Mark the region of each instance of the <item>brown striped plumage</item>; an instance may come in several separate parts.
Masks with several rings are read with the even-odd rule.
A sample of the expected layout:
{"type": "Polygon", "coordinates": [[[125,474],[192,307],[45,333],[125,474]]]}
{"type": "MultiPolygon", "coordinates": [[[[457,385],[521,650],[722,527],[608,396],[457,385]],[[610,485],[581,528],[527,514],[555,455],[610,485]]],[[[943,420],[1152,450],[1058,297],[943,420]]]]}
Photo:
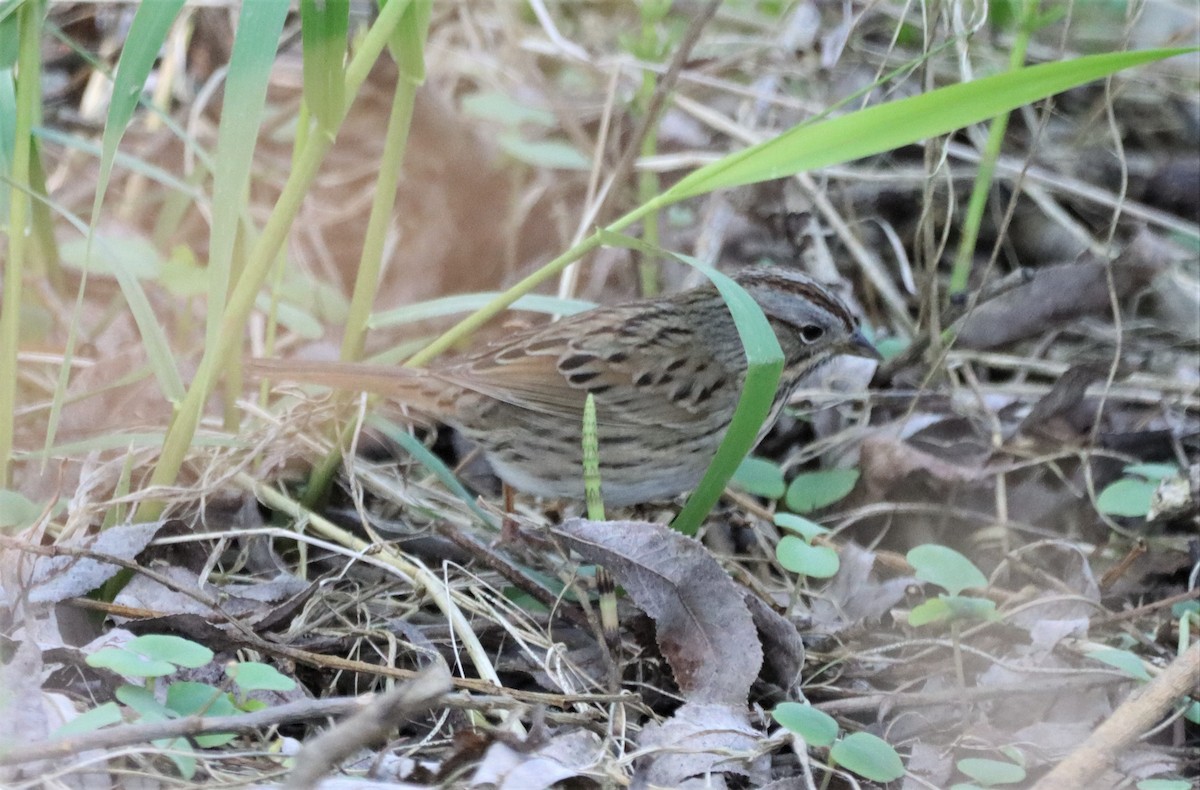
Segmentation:
{"type": "MultiPolygon", "coordinates": [[[[469,355],[426,370],[381,368],[372,365],[256,360],[249,368],[258,375],[386,395],[455,428],[480,446],[501,479],[520,490],[547,497],[582,498],[581,422],[584,399],[590,391],[596,400],[602,487],[605,502],[615,506],[665,499],[694,488],[711,460],[732,417],[746,369],[745,355],[729,310],[713,286],[708,285],[674,295],[598,308],[513,335],[469,355]]],[[[733,277],[754,298],[772,325],[785,355],[785,366],[765,434],[799,381],[838,353],[876,354],[858,331],[858,320],[840,299],[808,276],[793,271],[762,267],[742,271],[733,277]]]]}

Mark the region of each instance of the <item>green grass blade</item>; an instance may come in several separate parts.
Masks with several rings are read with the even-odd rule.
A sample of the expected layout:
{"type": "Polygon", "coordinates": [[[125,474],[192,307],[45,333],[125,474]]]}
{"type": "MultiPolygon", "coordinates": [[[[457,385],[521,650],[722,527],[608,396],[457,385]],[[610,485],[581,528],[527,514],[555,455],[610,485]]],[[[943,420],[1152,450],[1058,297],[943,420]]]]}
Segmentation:
{"type": "MultiPolygon", "coordinates": [[[[9,68],[0,68],[0,179],[10,179],[15,143],[16,95],[13,70],[9,68]]],[[[10,195],[8,190],[0,189],[0,225],[7,226],[9,211],[10,195]]]]}
{"type": "Polygon", "coordinates": [[[602,496],[596,407],[594,396],[590,391],[585,399],[582,428],[582,459],[586,509],[588,518],[595,521],[604,521],[604,508],[602,496]]]}
{"type": "Polygon", "coordinates": [[[759,430],[770,413],[784,362],[783,354],[773,330],[759,307],[744,289],[727,276],[689,257],[652,247],[636,239],[602,230],[598,232],[602,243],[635,249],[647,255],[668,255],[699,270],[711,280],[725,301],[734,321],[747,358],[747,374],[731,423],[701,481],[673,522],[672,527],[687,535],[693,535],[722,494],[726,485],[756,442],[759,430]]]}
{"type": "Polygon", "coordinates": [[[12,175],[8,227],[8,254],[3,271],[4,288],[0,300],[0,487],[6,487],[10,480],[12,454],[15,438],[16,390],[22,290],[28,237],[26,231],[31,213],[30,182],[34,152],[32,130],[38,114],[41,94],[40,31],[45,9],[43,2],[31,1],[19,6],[16,19],[19,28],[18,77],[15,94],[16,115],[13,127],[14,143],[11,169],[12,175]]]}
{"type": "MultiPolygon", "coordinates": [[[[482,308],[499,296],[499,292],[481,292],[469,294],[462,294],[435,299],[372,315],[368,323],[368,328],[375,329],[412,323],[428,319],[469,312],[482,308]]],[[[509,306],[509,310],[534,312],[555,315],[569,315],[595,308],[595,304],[586,300],[570,299],[538,294],[528,294],[519,298],[509,306]]]]}
{"type": "Polygon", "coordinates": [[[4,7],[0,9],[0,70],[9,71],[14,67],[17,61],[19,48],[19,30],[16,15],[11,12],[16,9],[16,4],[10,2],[4,7]]]}
{"type": "Polygon", "coordinates": [[[253,155],[263,113],[268,81],[279,39],[289,6],[289,0],[258,0],[243,6],[231,54],[218,136],[213,189],[213,216],[210,242],[208,312],[206,328],[206,344],[215,344],[230,282],[234,249],[239,220],[244,210],[253,155]]]}
{"type": "MultiPolygon", "coordinates": [[[[167,171],[140,158],[118,151],[114,155],[114,164],[118,164],[133,173],[137,173],[186,198],[192,202],[200,202],[204,197],[200,190],[167,171]]],[[[100,145],[89,140],[55,129],[39,125],[34,130],[35,137],[45,142],[55,144],[97,157],[101,156],[102,150],[100,145]]]]}
{"type": "MultiPolygon", "coordinates": [[[[424,84],[426,73],[425,68],[424,49],[432,14],[432,0],[412,0],[410,7],[397,27],[392,40],[389,44],[389,52],[397,64],[400,78],[414,85],[424,84]]],[[[386,2],[399,2],[404,0],[386,0],[386,2]]],[[[381,7],[385,2],[380,2],[381,7]]]]}
{"type": "MultiPolygon", "coordinates": [[[[174,483],[186,457],[191,440],[199,426],[206,401],[213,390],[223,362],[235,354],[243,341],[246,322],[260,288],[275,264],[300,205],[333,141],[331,134],[309,135],[295,162],[272,213],[252,247],[246,265],[230,294],[216,343],[206,347],[189,390],[178,408],[163,445],[162,452],[151,477],[151,485],[169,485],[174,483]]],[[[353,58],[345,71],[344,96],[354,97],[366,79],[371,67],[386,46],[405,8],[401,3],[388,3],[359,43],[353,58]]],[[[155,521],[165,509],[165,504],[158,500],[141,503],[135,517],[139,521],[155,521]]]]}
{"type": "Polygon", "coordinates": [[[475,498],[455,476],[442,460],[407,431],[389,420],[376,416],[367,417],[368,425],[378,430],[394,441],[436,477],[452,493],[463,501],[472,512],[485,524],[498,529],[494,518],[480,508],[475,498]]]}
{"type": "MultiPolygon", "coordinates": [[[[87,223],[60,204],[43,195],[33,194],[35,198],[43,203],[88,239],[86,255],[76,309],[76,314],[81,308],[82,291],[93,246],[98,242],[103,253],[104,267],[116,279],[133,317],[147,354],[148,361],[164,396],[173,401],[182,398],[185,390],[165,331],[154,312],[147,295],[135,271],[125,262],[137,256],[122,254],[121,249],[115,248],[104,238],[96,237],[87,223]]],[[[51,407],[51,417],[46,439],[47,447],[53,441],[57,419],[61,404],[57,396],[51,407]]],[[[65,379],[60,379],[59,390],[65,395],[65,379]]]]}
{"type": "Polygon", "coordinates": [[[349,8],[349,0],[301,0],[301,22],[303,57],[304,100],[321,130],[327,133],[334,131],[341,122],[345,104],[343,74],[347,40],[349,8]]]}
{"type": "Polygon", "coordinates": [[[710,278],[724,299],[733,317],[747,357],[747,375],[731,423],[699,485],[672,523],[672,527],[685,534],[693,535],[722,494],[726,485],[755,444],[760,429],[770,412],[784,364],[783,354],[773,331],[758,306],[748,294],[730,278],[712,269],[697,267],[710,278]]]}
{"type": "MultiPolygon", "coordinates": [[[[139,103],[142,91],[159,52],[185,0],[160,0],[138,6],[118,62],[100,153],[100,167],[92,209],[92,221],[87,231],[89,258],[93,230],[100,213],[118,146],[139,103]]],[[[123,267],[117,267],[115,273],[137,324],[160,387],[167,396],[176,402],[183,397],[183,386],[164,332],[159,325],[137,280],[123,267]]],[[[77,326],[73,319],[69,328],[46,436],[46,447],[53,442],[75,346],[77,326]]],[[[76,317],[82,308],[87,281],[86,260],[76,299],[76,317]]]]}
{"type": "Polygon", "coordinates": [[[1147,50],[1086,56],[1068,61],[1044,64],[937,89],[920,95],[875,106],[818,123],[800,125],[776,137],[733,154],[689,174],[659,198],[665,205],[719,189],[771,180],[884,152],[983,121],[1027,104],[1129,68],[1195,51],[1189,48],[1147,50]]]}
{"type": "Polygon", "coordinates": [[[157,0],[139,4],[121,52],[114,78],[113,91],[102,141],[101,165],[93,208],[93,218],[97,217],[110,176],[117,147],[137,107],[142,91],[160,50],[185,0],[157,0]]]}
{"type": "MultiPolygon", "coordinates": [[[[1024,69],[1018,74],[1001,75],[862,110],[834,119],[797,127],[759,145],[739,151],[691,173],[656,199],[640,205],[604,228],[616,233],[666,206],[716,189],[788,176],[805,169],[833,165],[886,150],[979,121],[1126,68],[1194,51],[1185,48],[1094,56],[1024,69]],[[1004,102],[992,102],[978,93],[1006,85],[1012,80],[1022,85],[1021,95],[1009,94],[1004,102]],[[908,128],[898,135],[888,125],[900,123],[900,116],[917,116],[921,129],[908,128]],[[966,107],[967,113],[952,105],[961,98],[972,97],[976,100],[966,107]],[[947,126],[946,114],[954,118],[947,126]],[[931,117],[941,122],[929,124],[931,117]]],[[[487,305],[449,329],[411,358],[407,364],[420,367],[469,336],[515,301],[600,245],[597,232],[519,281],[487,305]]]]}

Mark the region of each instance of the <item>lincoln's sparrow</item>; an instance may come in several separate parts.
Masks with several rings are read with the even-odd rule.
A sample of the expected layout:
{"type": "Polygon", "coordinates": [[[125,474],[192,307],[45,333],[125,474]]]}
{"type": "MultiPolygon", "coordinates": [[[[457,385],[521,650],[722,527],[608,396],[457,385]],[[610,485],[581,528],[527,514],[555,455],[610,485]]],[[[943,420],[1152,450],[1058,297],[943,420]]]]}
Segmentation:
{"type": "MultiPolygon", "coordinates": [[[[536,495],[580,499],[583,495],[581,435],[583,405],[588,392],[595,395],[602,490],[605,502],[614,506],[668,499],[697,485],[730,423],[746,372],[746,357],[733,320],[719,292],[711,284],[670,296],[601,307],[511,335],[465,357],[423,370],[385,368],[364,364],[254,360],[249,369],[257,375],[388,395],[418,412],[450,425],[480,446],[498,475],[511,486],[536,495]]],[[[839,298],[809,277],[791,270],[750,268],[733,275],[766,314],[786,358],[772,410],[758,438],[768,431],[799,381],[839,353],[878,356],[859,330],[859,321],[839,298]]]]}

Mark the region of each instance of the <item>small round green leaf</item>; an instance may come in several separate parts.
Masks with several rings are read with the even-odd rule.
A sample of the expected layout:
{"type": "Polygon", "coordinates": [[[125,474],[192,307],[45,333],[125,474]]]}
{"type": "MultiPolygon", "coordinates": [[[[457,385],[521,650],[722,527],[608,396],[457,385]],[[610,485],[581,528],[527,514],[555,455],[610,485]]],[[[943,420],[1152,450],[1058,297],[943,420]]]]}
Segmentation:
{"type": "Polygon", "coordinates": [[[198,668],[212,661],[214,652],[204,646],[184,638],[170,635],[148,634],[133,639],[126,645],[126,649],[152,659],[168,661],[181,667],[198,668]]]}
{"type": "Polygon", "coordinates": [[[773,500],[777,500],[784,495],[786,488],[781,468],[775,462],[755,457],[747,457],[741,463],[730,480],[731,484],[750,494],[773,500]]]}
{"type": "Polygon", "coordinates": [[[858,732],[850,735],[834,744],[830,751],[830,759],[837,764],[865,778],[879,782],[893,781],[903,776],[905,772],[898,753],[885,741],[869,733],[858,732]]]}
{"type": "Polygon", "coordinates": [[[1200,724],[1200,702],[1192,700],[1184,710],[1184,718],[1194,724],[1200,724]]]}
{"type": "Polygon", "coordinates": [[[835,550],[827,546],[814,546],[793,535],[784,535],[776,548],[777,559],[784,568],[796,573],[816,578],[830,578],[836,574],[840,566],[839,558],[835,550]]]}
{"type": "Polygon", "coordinates": [[[175,714],[162,703],[158,701],[150,690],[142,686],[123,684],[115,690],[114,695],[118,701],[126,705],[138,714],[144,721],[164,721],[174,718],[175,714]]]}
{"type": "Polygon", "coordinates": [[[952,616],[951,610],[945,599],[938,597],[926,601],[913,608],[908,615],[908,623],[914,627],[937,622],[948,621],[952,616]]]}
{"type": "Polygon", "coordinates": [[[296,685],[294,680],[284,675],[270,665],[259,662],[240,662],[226,666],[226,673],[236,684],[241,691],[263,690],[290,691],[294,689],[296,685]]]}
{"type": "Polygon", "coordinates": [[[798,533],[807,542],[811,543],[818,535],[827,534],[830,530],[805,517],[790,513],[781,513],[775,513],[774,520],[775,525],[798,533]]]}
{"type": "Polygon", "coordinates": [[[988,599],[969,596],[941,596],[949,608],[952,618],[958,620],[976,620],[980,621],[994,619],[996,615],[996,603],[988,599]]]}
{"type": "Polygon", "coordinates": [[[178,681],[170,684],[167,690],[166,706],[180,716],[199,715],[222,716],[234,715],[238,712],[229,698],[229,694],[212,685],[191,681],[178,681]]]}
{"type": "Polygon", "coordinates": [[[1180,470],[1176,465],[1170,464],[1142,463],[1144,464],[1133,464],[1125,467],[1124,472],[1127,475],[1142,477],[1154,481],[1160,481],[1180,475],[1180,470]]]}
{"type": "Polygon", "coordinates": [[[1134,679],[1146,681],[1152,680],[1139,657],[1130,651],[1114,648],[1102,648],[1089,651],[1085,655],[1089,658],[1102,662],[1120,670],[1134,679]]]}
{"type": "MultiPolygon", "coordinates": [[[[181,681],[170,684],[167,691],[166,706],[181,717],[195,715],[218,717],[235,715],[240,711],[234,706],[229,694],[209,684],[187,681],[181,681]]],[[[196,743],[203,748],[213,748],[229,743],[237,737],[235,733],[209,733],[195,736],[196,743]]]]}
{"type": "Polygon", "coordinates": [[[18,492],[0,488],[0,530],[9,529],[22,529],[31,525],[41,514],[44,508],[30,500],[18,492]]]}
{"type": "Polygon", "coordinates": [[[1108,485],[1097,497],[1096,506],[1099,512],[1112,516],[1125,517],[1144,517],[1149,512],[1157,483],[1143,479],[1123,478],[1108,485]]]}
{"type": "Polygon", "coordinates": [[[1138,782],[1136,786],[1137,790],[1191,790],[1194,786],[1190,781],[1182,779],[1177,780],[1171,779],[1146,779],[1138,782]]]}
{"type": "Polygon", "coordinates": [[[109,647],[97,651],[85,659],[88,665],[97,668],[104,668],[129,677],[161,677],[177,671],[176,665],[166,661],[151,659],[123,648],[109,647]]]}
{"type": "Polygon", "coordinates": [[[99,729],[122,721],[121,709],[113,702],[107,702],[83,713],[59,727],[53,733],[53,737],[65,737],[94,731],[99,729]]]}
{"type": "Polygon", "coordinates": [[[833,469],[803,473],[795,477],[788,486],[785,501],[788,508],[796,513],[807,513],[827,506],[840,500],[850,493],[858,479],[860,472],[856,469],[833,469]]]}
{"type": "Polygon", "coordinates": [[[776,722],[790,731],[800,735],[809,746],[820,747],[828,747],[835,741],[839,729],[836,719],[808,704],[789,702],[778,703],[771,715],[776,722]]]}
{"type": "Polygon", "coordinates": [[[947,547],[935,544],[925,544],[911,549],[906,556],[907,560],[915,568],[917,578],[941,586],[952,595],[958,595],[964,588],[986,588],[987,580],[983,573],[969,560],[960,553],[947,547]]]}
{"type": "Polygon", "coordinates": [[[1020,766],[1010,762],[981,758],[965,758],[956,763],[958,770],[975,780],[980,784],[986,787],[1015,783],[1024,781],[1026,774],[1025,770],[1020,766]]]}

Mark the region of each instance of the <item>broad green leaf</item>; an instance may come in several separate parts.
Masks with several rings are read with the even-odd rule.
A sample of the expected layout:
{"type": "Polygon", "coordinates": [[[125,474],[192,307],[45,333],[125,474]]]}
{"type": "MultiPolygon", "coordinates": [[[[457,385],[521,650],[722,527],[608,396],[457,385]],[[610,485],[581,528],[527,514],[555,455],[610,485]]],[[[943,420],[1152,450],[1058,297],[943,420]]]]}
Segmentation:
{"type": "Polygon", "coordinates": [[[786,493],[785,502],[789,509],[798,513],[807,513],[830,505],[840,500],[850,493],[859,477],[859,469],[832,469],[801,473],[794,478],[789,485],[786,493]]]}
{"type": "Polygon", "coordinates": [[[829,529],[805,517],[790,513],[781,513],[775,513],[774,520],[775,525],[797,533],[807,542],[811,543],[815,537],[829,533],[829,529]]]}
{"type": "Polygon", "coordinates": [[[1160,481],[1180,475],[1179,467],[1174,464],[1143,463],[1126,466],[1123,472],[1127,475],[1143,477],[1149,480],[1160,481]]]}
{"type": "Polygon", "coordinates": [[[115,690],[114,695],[118,701],[130,708],[146,721],[164,721],[174,718],[174,712],[169,709],[155,698],[154,693],[143,686],[138,686],[123,684],[115,690]]]}
{"type": "MultiPolygon", "coordinates": [[[[196,715],[219,717],[235,715],[240,712],[234,705],[226,692],[209,684],[190,681],[178,681],[167,687],[166,706],[181,717],[196,715]]],[[[194,736],[195,743],[203,748],[214,748],[229,743],[237,737],[235,733],[210,733],[194,736]]]]}
{"type": "Polygon", "coordinates": [[[957,595],[963,590],[969,588],[983,588],[987,586],[987,578],[973,563],[960,553],[947,547],[936,544],[925,544],[911,549],[905,557],[914,568],[918,579],[941,586],[952,595],[957,595]]]}
{"type": "Polygon", "coordinates": [[[1125,517],[1144,517],[1149,512],[1157,484],[1146,479],[1123,478],[1106,486],[1097,498],[1096,505],[1099,512],[1112,516],[1125,517]]]}
{"type": "Polygon", "coordinates": [[[1200,724],[1200,702],[1194,701],[1189,701],[1183,715],[1185,719],[1186,719],[1194,724],[1200,724]]]}
{"type": "Polygon", "coordinates": [[[927,600],[918,605],[911,610],[908,617],[909,625],[916,627],[937,622],[948,621],[952,615],[950,607],[943,598],[938,597],[927,600]]]}
{"type": "Polygon", "coordinates": [[[31,525],[44,512],[44,507],[33,502],[18,492],[0,488],[0,530],[7,530],[22,529],[31,525]]]}
{"type": "Polygon", "coordinates": [[[936,622],[955,620],[976,621],[993,620],[997,618],[995,602],[987,599],[967,596],[953,596],[943,595],[920,604],[910,612],[908,621],[911,626],[918,626],[936,622]]]}
{"type": "Polygon", "coordinates": [[[225,669],[226,673],[234,682],[240,691],[245,692],[258,690],[291,691],[297,686],[293,679],[281,673],[272,666],[260,662],[246,661],[227,665],[225,669]]]}
{"type": "Polygon", "coordinates": [[[951,615],[954,619],[975,621],[992,620],[997,618],[995,602],[989,599],[970,596],[952,596],[948,595],[942,597],[950,609],[951,615]]]}
{"type": "Polygon", "coordinates": [[[585,171],[591,168],[591,162],[571,144],[560,140],[550,140],[530,141],[514,133],[501,134],[498,139],[501,149],[517,160],[540,168],[585,171]]]}
{"type": "Polygon", "coordinates": [[[784,702],[777,704],[771,714],[775,721],[790,731],[800,735],[809,746],[821,748],[830,746],[835,740],[839,730],[836,720],[831,716],[815,708],[811,705],[793,702],[784,702]]]}
{"type": "Polygon", "coordinates": [[[888,337],[875,342],[876,349],[885,360],[889,360],[897,356],[907,349],[912,342],[906,338],[894,337],[888,337]]]}
{"type": "Polygon", "coordinates": [[[1127,650],[1106,647],[1088,651],[1085,655],[1089,658],[1106,664],[1120,670],[1132,678],[1145,681],[1150,681],[1151,677],[1145,668],[1141,659],[1133,653],[1127,650]]]}
{"type": "Polygon", "coordinates": [[[865,778],[879,782],[889,782],[898,779],[905,774],[904,768],[899,756],[889,744],[876,736],[865,732],[858,732],[850,735],[834,744],[830,751],[830,759],[837,764],[865,778]]]}
{"type": "Polygon", "coordinates": [[[89,666],[108,669],[125,676],[134,677],[160,677],[174,673],[179,668],[169,661],[154,659],[119,647],[106,647],[88,656],[84,659],[89,666]]]}
{"type": "Polygon", "coordinates": [[[1026,778],[1026,772],[1022,767],[1011,762],[980,758],[964,758],[956,762],[958,770],[985,786],[990,787],[1021,782],[1026,778]]]}
{"type": "Polygon", "coordinates": [[[782,471],[777,463],[761,458],[751,456],[744,459],[730,480],[730,484],[750,494],[776,500],[782,497],[786,489],[782,471]]]}
{"type": "Polygon", "coordinates": [[[166,706],[180,716],[202,715],[215,716],[226,716],[235,715],[239,712],[230,699],[228,693],[210,684],[191,681],[175,681],[168,686],[166,698],[166,706]]]}
{"type": "Polygon", "coordinates": [[[461,104],[463,111],[473,117],[499,122],[513,128],[525,124],[530,124],[548,128],[556,125],[556,119],[553,113],[547,110],[522,104],[505,93],[494,91],[482,91],[462,97],[461,104]]]}
{"type": "Polygon", "coordinates": [[[1136,786],[1137,790],[1194,790],[1194,785],[1191,781],[1184,779],[1146,779],[1138,782],[1136,786]]]}
{"type": "Polygon", "coordinates": [[[815,578],[830,578],[837,574],[840,564],[837,553],[833,548],[826,546],[814,546],[793,535],[784,535],[776,547],[776,557],[784,568],[796,573],[815,578]]]}
{"type": "Polygon", "coordinates": [[[107,702],[87,711],[59,727],[52,733],[52,737],[59,738],[91,732],[122,721],[122,716],[119,706],[113,702],[107,702]]]}
{"type": "Polygon", "coordinates": [[[213,653],[209,648],[190,640],[172,635],[148,634],[134,638],[124,648],[152,659],[168,661],[181,667],[196,668],[203,666],[213,660],[213,653]]]}

